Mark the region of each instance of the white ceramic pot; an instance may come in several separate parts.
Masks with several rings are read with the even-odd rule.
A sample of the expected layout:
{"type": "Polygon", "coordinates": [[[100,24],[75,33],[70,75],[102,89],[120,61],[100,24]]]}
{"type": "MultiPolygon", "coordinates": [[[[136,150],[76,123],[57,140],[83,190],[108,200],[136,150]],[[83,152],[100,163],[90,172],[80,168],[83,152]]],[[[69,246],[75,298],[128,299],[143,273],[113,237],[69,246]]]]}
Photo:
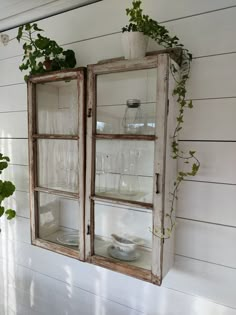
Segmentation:
{"type": "Polygon", "coordinates": [[[132,59],[141,58],[145,57],[148,43],[148,37],[146,36],[141,32],[126,32],[122,33],[122,42],[124,53],[125,59],[132,59]]]}

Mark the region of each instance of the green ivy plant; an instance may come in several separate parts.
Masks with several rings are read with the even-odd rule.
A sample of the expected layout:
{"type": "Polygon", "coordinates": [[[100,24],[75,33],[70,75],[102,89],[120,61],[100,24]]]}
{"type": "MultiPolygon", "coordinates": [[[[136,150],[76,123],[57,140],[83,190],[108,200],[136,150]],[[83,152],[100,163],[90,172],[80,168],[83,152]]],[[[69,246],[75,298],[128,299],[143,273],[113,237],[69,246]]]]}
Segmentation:
{"type": "Polygon", "coordinates": [[[181,159],[184,163],[189,165],[189,171],[182,170],[178,171],[177,177],[174,183],[174,188],[172,193],[171,191],[170,201],[171,205],[170,212],[166,214],[170,225],[162,232],[159,228],[151,232],[159,238],[166,239],[170,238],[172,232],[175,225],[175,211],[174,207],[180,185],[183,181],[189,177],[196,176],[200,167],[200,161],[197,159],[195,151],[190,151],[186,153],[180,150],[178,139],[178,133],[182,128],[184,121],[184,113],[186,108],[193,108],[193,104],[192,100],[187,100],[186,95],[187,94],[186,85],[190,75],[190,70],[192,59],[192,55],[180,42],[177,36],[172,37],[166,27],[160,24],[156,21],[152,19],[147,15],[143,14],[143,11],[141,7],[142,1],[132,1],[132,8],[127,8],[126,13],[129,18],[129,24],[122,28],[122,32],[136,32],[134,31],[142,32],[149,37],[165,48],[177,48],[181,52],[177,54],[176,59],[178,67],[173,63],[170,66],[171,72],[176,84],[172,94],[177,98],[178,108],[178,113],[176,119],[176,128],[175,128],[172,140],[172,159],[181,159]]]}
{"type": "Polygon", "coordinates": [[[24,41],[23,47],[24,53],[22,61],[23,61],[19,68],[22,71],[29,70],[29,74],[25,75],[24,79],[27,82],[29,75],[41,74],[49,71],[53,71],[70,68],[74,68],[76,64],[75,54],[73,50],[65,50],[61,47],[55,41],[40,34],[43,30],[39,28],[36,23],[32,24],[28,23],[23,25],[18,28],[18,33],[17,37],[18,42],[24,41]]]}
{"type": "MultiPolygon", "coordinates": [[[[14,191],[15,191],[15,187],[13,183],[9,181],[4,181],[0,179],[0,216],[1,218],[4,214],[6,215],[8,220],[12,219],[15,217],[16,213],[15,211],[11,209],[7,209],[3,206],[3,202],[4,200],[12,195],[13,195],[14,191]]],[[[2,174],[3,170],[7,168],[10,161],[9,157],[5,156],[1,153],[0,154],[0,175],[2,174]]]]}

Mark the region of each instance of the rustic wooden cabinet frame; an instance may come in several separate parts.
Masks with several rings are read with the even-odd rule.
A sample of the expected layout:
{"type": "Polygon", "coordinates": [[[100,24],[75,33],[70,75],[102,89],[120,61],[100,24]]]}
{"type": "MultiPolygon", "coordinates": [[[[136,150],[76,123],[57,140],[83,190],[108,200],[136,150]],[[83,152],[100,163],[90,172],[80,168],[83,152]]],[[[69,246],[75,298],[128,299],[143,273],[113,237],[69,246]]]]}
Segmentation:
{"type": "Polygon", "coordinates": [[[150,55],[140,60],[112,60],[88,66],[87,70],[83,68],[55,72],[48,74],[33,76],[28,80],[28,107],[29,141],[30,191],[31,221],[31,230],[32,244],[84,261],[132,276],[160,285],[164,276],[173,264],[174,230],[170,239],[164,240],[152,234],[151,268],[146,269],[114,259],[96,254],[94,249],[95,237],[95,202],[106,202],[115,206],[122,206],[139,208],[152,213],[152,231],[158,229],[162,234],[167,224],[167,218],[165,214],[170,212],[169,195],[173,188],[176,172],[176,162],[171,157],[171,146],[173,131],[175,127],[175,102],[172,96],[172,92],[175,82],[170,74],[170,65],[173,61],[168,52],[150,55]],[[96,128],[97,98],[97,76],[106,74],[110,74],[149,69],[156,69],[155,128],[154,135],[119,134],[97,133],[96,128]],[[153,190],[152,202],[145,202],[115,198],[100,195],[95,193],[95,163],[96,155],[95,142],[100,139],[107,140],[134,141],[145,141],[154,143],[153,190]],[[37,84],[70,80],[77,80],[78,100],[78,122],[79,130],[77,135],[59,134],[43,134],[38,132],[37,119],[37,113],[36,90],[37,84]],[[70,192],[42,187],[38,186],[38,168],[37,164],[38,154],[37,141],[43,139],[77,141],[79,148],[79,193],[70,192]],[[39,237],[39,213],[38,196],[40,192],[69,198],[80,201],[79,220],[79,251],[50,241],[45,240],[39,237]]]}
{"type": "Polygon", "coordinates": [[[152,256],[151,271],[127,264],[111,258],[96,255],[94,250],[95,230],[95,215],[94,205],[96,201],[108,201],[113,204],[129,205],[148,209],[152,209],[152,231],[157,229],[163,234],[166,218],[165,213],[169,212],[169,195],[171,187],[173,183],[176,163],[172,160],[170,155],[171,137],[174,126],[174,103],[171,90],[169,94],[169,85],[173,84],[173,79],[169,77],[170,62],[172,62],[168,54],[158,54],[160,55],[151,56],[138,60],[123,60],[111,61],[88,66],[87,103],[87,158],[86,181],[86,223],[88,230],[86,237],[86,260],[91,263],[151,282],[160,285],[163,277],[171,265],[173,260],[173,234],[171,239],[165,241],[153,234],[152,241],[152,256]],[[157,68],[156,105],[155,135],[102,134],[96,133],[97,78],[99,75],[140,70],[157,68]],[[95,142],[99,139],[110,139],[155,141],[154,166],[153,179],[153,203],[148,203],[138,202],[98,196],[95,192],[95,142]]]}
{"type": "Polygon", "coordinates": [[[30,77],[28,84],[28,114],[29,136],[29,156],[30,178],[30,193],[31,215],[31,232],[32,244],[63,254],[82,260],[84,260],[84,197],[85,193],[84,189],[85,167],[85,95],[86,73],[84,67],[70,70],[54,72],[50,74],[39,75],[30,77]],[[43,84],[60,81],[69,81],[72,80],[77,80],[78,102],[78,135],[48,134],[42,134],[38,133],[37,120],[37,101],[36,103],[37,84],[43,84]],[[77,193],[40,187],[38,184],[38,169],[37,165],[38,153],[37,142],[39,139],[56,140],[68,140],[77,141],[79,148],[79,168],[78,172],[79,180],[79,192],[77,193]],[[39,237],[39,215],[38,194],[39,192],[47,194],[51,194],[69,198],[80,201],[79,220],[79,251],[65,246],[44,240],[39,237]]]}

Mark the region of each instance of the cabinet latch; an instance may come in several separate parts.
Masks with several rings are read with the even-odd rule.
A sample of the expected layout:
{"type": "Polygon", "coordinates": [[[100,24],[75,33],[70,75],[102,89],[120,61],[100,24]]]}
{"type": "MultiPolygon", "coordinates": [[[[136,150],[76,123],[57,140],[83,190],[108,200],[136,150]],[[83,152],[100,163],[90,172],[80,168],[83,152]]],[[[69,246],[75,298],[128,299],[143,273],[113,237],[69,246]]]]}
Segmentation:
{"type": "Polygon", "coordinates": [[[161,174],[157,173],[156,174],[156,194],[159,194],[160,193],[159,182],[159,175],[161,174]]]}

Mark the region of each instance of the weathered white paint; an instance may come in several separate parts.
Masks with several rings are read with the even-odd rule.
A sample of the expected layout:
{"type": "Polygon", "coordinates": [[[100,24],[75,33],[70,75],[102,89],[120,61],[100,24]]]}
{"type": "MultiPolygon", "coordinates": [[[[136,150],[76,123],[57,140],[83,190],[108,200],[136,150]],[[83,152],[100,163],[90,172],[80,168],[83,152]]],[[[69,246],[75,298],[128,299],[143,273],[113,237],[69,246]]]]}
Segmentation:
{"type": "MultiPolygon", "coordinates": [[[[12,155],[12,164],[8,169],[9,178],[15,181],[18,191],[8,204],[14,206],[16,202],[19,217],[13,222],[0,221],[3,231],[0,237],[0,292],[5,292],[0,297],[0,314],[7,314],[71,314],[77,314],[79,309],[85,315],[111,314],[188,315],[236,315],[235,292],[236,279],[234,245],[236,220],[235,209],[235,186],[236,182],[235,159],[236,148],[234,142],[223,142],[228,140],[235,141],[235,61],[236,41],[232,40],[236,25],[235,8],[222,9],[236,4],[235,0],[196,1],[178,0],[178,5],[169,0],[145,0],[144,8],[150,15],[162,21],[177,19],[166,23],[184,42],[192,51],[195,57],[189,88],[189,95],[199,100],[194,102],[194,110],[186,112],[185,127],[181,135],[182,142],[181,147],[188,149],[196,149],[203,165],[200,172],[193,182],[185,182],[180,190],[177,216],[183,219],[178,219],[176,245],[176,262],[174,267],[166,277],[161,288],[129,277],[71,259],[30,245],[28,190],[27,142],[17,138],[27,138],[26,108],[26,89],[22,75],[18,69],[22,52],[16,41],[11,41],[6,48],[0,48],[0,138],[0,149],[12,155]],[[221,140],[221,142],[202,142],[201,140],[221,140]],[[201,14],[215,9],[220,11],[201,14]],[[210,223],[196,222],[192,220],[206,221],[210,223]],[[198,16],[183,18],[194,14],[198,16]],[[196,57],[214,55],[204,58],[196,57]],[[232,53],[217,56],[223,53],[232,53]]],[[[94,4],[40,21],[39,25],[46,30],[46,34],[76,51],[78,65],[86,65],[102,59],[122,56],[120,33],[116,34],[127,21],[123,10],[127,7],[127,1],[106,0],[94,4]]],[[[15,36],[16,30],[9,31],[11,37],[15,36]]]]}

